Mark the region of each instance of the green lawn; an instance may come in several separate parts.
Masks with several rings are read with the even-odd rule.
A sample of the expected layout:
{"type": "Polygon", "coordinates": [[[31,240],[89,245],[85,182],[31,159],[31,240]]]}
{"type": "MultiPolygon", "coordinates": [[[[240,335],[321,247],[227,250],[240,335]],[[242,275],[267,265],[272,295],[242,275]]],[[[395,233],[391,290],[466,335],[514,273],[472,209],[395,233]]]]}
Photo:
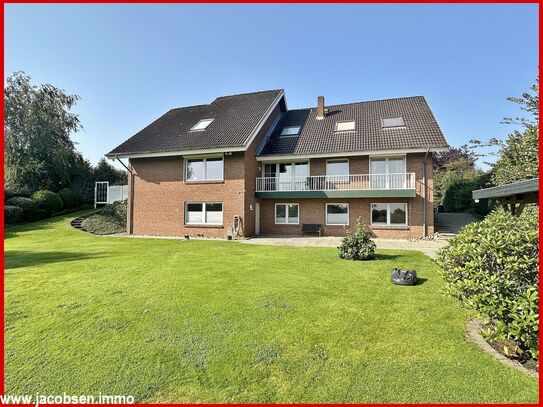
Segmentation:
{"type": "Polygon", "coordinates": [[[466,312],[440,293],[441,282],[435,263],[418,252],[380,251],[376,261],[362,263],[339,260],[336,249],[269,247],[222,241],[191,241],[98,237],[70,229],[67,216],[6,230],[5,310],[6,394],[81,394],[131,394],[139,401],[167,402],[537,402],[537,381],[501,364],[465,339],[466,312]],[[424,283],[414,287],[397,287],[389,283],[389,270],[395,266],[416,268],[424,283]]]}

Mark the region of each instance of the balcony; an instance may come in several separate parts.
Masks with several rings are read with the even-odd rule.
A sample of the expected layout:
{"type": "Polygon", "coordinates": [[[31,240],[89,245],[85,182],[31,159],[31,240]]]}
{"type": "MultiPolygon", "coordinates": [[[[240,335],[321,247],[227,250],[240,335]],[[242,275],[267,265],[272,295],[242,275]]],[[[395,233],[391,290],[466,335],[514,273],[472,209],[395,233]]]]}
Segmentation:
{"type": "Polygon", "coordinates": [[[415,173],[395,173],[393,174],[364,174],[342,175],[304,176],[289,177],[281,175],[280,177],[260,177],[256,179],[256,198],[335,198],[380,197],[415,197],[415,173]]]}

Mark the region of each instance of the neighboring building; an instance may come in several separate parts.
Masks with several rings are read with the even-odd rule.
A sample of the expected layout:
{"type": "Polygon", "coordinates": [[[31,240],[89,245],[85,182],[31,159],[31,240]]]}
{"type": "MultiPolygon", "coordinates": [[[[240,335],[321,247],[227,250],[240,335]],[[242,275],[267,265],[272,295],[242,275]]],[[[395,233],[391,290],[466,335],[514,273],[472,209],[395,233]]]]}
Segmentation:
{"type": "Polygon", "coordinates": [[[319,96],[317,108],[288,110],[283,89],[216,98],[211,104],[172,109],[106,155],[110,158],[129,158],[128,234],[225,237],[233,224],[240,226],[240,234],[246,236],[265,234],[301,234],[303,224],[320,224],[322,235],[344,235],[344,225],[354,226],[360,216],[377,237],[416,238],[433,234],[432,153],[448,149],[447,141],[424,98],[420,96],[336,105],[325,107],[323,98],[319,96]]]}

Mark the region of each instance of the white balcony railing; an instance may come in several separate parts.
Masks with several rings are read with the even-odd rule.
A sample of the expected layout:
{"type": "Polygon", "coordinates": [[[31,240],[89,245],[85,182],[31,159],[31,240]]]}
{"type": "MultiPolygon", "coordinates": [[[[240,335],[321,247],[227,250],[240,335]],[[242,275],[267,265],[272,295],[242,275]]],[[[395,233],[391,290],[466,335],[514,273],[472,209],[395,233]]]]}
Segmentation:
{"type": "Polygon", "coordinates": [[[411,189],[415,188],[415,173],[390,173],[388,174],[366,174],[344,175],[306,176],[287,177],[283,176],[277,177],[260,177],[256,179],[256,192],[287,191],[318,191],[341,190],[380,190],[411,189]]]}

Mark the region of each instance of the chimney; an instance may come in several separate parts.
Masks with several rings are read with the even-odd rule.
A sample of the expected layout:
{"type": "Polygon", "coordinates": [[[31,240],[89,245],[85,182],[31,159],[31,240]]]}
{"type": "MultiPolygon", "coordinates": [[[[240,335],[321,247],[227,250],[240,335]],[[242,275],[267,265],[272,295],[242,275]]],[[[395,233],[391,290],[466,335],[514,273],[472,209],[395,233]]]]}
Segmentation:
{"type": "Polygon", "coordinates": [[[323,96],[319,96],[317,102],[317,114],[316,118],[317,120],[321,120],[324,119],[325,113],[324,102],[324,98],[323,96]]]}

